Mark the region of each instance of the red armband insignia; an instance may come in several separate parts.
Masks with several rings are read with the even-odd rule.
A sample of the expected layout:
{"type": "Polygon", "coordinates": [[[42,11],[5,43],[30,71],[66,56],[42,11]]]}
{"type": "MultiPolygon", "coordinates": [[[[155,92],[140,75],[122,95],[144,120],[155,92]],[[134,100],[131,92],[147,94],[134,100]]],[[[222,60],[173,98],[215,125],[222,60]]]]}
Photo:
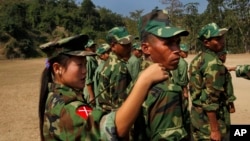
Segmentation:
{"type": "Polygon", "coordinates": [[[76,111],[76,112],[78,115],[86,120],[87,120],[88,117],[90,113],[93,109],[89,106],[85,105],[78,107],[76,111]]]}

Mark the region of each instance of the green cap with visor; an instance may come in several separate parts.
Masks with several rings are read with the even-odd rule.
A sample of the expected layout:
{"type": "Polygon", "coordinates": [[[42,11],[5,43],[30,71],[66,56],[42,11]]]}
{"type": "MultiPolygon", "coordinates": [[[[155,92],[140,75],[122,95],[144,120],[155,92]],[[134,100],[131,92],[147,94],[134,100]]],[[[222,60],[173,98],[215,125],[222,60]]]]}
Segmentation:
{"type": "Polygon", "coordinates": [[[167,10],[162,10],[154,9],[153,11],[141,17],[138,22],[138,27],[140,36],[140,40],[146,31],[147,32],[159,37],[166,38],[172,37],[178,35],[182,36],[186,36],[190,33],[189,32],[185,30],[178,27],[172,25],[169,18],[167,10]]]}
{"type": "Polygon", "coordinates": [[[210,23],[208,24],[203,27],[202,28],[199,33],[198,35],[198,39],[202,40],[207,39],[214,37],[218,37],[223,35],[230,29],[226,28],[219,28],[219,26],[215,23],[210,23]]]}
{"type": "Polygon", "coordinates": [[[60,54],[66,54],[74,56],[85,56],[96,55],[95,53],[87,51],[84,51],[84,47],[87,43],[89,38],[88,37],[87,35],[81,34],[79,35],[77,35],[65,38],[59,40],[51,41],[47,43],[40,45],[40,49],[46,54],[48,58],[52,58],[55,57],[60,54]]]}
{"type": "Polygon", "coordinates": [[[97,49],[96,52],[97,55],[105,54],[104,53],[110,50],[110,45],[106,43],[101,44],[97,49]]]}
{"type": "Polygon", "coordinates": [[[116,27],[112,28],[112,29],[108,31],[108,33],[106,37],[107,42],[110,43],[114,41],[118,42],[120,44],[128,44],[132,42],[134,38],[132,35],[130,35],[125,27],[116,27]]]}

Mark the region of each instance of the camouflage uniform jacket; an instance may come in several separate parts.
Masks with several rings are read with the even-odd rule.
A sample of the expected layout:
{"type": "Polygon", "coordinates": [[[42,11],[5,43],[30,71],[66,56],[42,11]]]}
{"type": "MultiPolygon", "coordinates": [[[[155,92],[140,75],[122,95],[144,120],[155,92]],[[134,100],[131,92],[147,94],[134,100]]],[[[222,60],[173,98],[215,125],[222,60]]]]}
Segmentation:
{"type": "Polygon", "coordinates": [[[88,99],[89,95],[88,96],[88,91],[86,85],[91,84],[95,83],[94,82],[94,79],[95,71],[98,66],[98,63],[94,56],[88,56],[86,57],[87,59],[87,67],[86,65],[87,70],[86,68],[87,72],[85,81],[84,94],[86,99],[88,99]]]}
{"type": "Polygon", "coordinates": [[[127,62],[118,58],[115,54],[111,52],[108,59],[105,63],[102,71],[101,72],[99,82],[99,93],[103,93],[98,97],[98,100],[99,104],[104,111],[108,111],[115,110],[121,106],[121,105],[127,97],[126,90],[127,87],[131,81],[131,77],[128,71],[126,64],[127,62]]]}
{"type": "MultiPolygon", "coordinates": [[[[156,141],[161,140],[178,141],[185,137],[187,134],[184,128],[183,122],[182,107],[181,101],[182,89],[181,87],[173,83],[171,78],[167,80],[160,83],[156,84],[150,88],[147,96],[145,100],[142,105],[141,113],[135,123],[134,128],[131,134],[133,140],[137,141],[140,140],[144,141],[145,140],[149,140],[156,141]]],[[[142,71],[153,62],[143,61],[142,64],[142,71]]]]}
{"type": "Polygon", "coordinates": [[[197,129],[203,135],[196,138],[201,139],[210,139],[210,126],[206,112],[207,111],[216,111],[218,121],[222,135],[226,134],[227,131],[225,121],[225,113],[226,105],[226,100],[224,87],[226,79],[226,68],[215,53],[207,49],[203,52],[200,52],[192,61],[189,68],[190,78],[189,85],[191,98],[192,102],[191,117],[191,122],[193,127],[197,129]]]}
{"type": "Polygon", "coordinates": [[[250,80],[250,65],[239,65],[236,67],[236,71],[234,72],[236,72],[236,76],[238,77],[242,77],[246,79],[250,80]]]}
{"type": "Polygon", "coordinates": [[[98,102],[97,98],[99,94],[99,82],[101,70],[102,70],[105,63],[105,61],[101,60],[100,63],[96,69],[94,77],[94,91],[96,99],[96,104],[98,107],[98,102]]]}
{"type": "Polygon", "coordinates": [[[182,58],[180,58],[178,66],[178,68],[172,71],[173,77],[174,82],[179,85],[182,86],[187,86],[189,81],[188,74],[188,63],[182,58]]]}
{"type": "Polygon", "coordinates": [[[95,74],[95,71],[98,66],[98,63],[94,56],[88,56],[86,57],[87,59],[87,71],[86,82],[84,83],[88,84],[93,83],[93,79],[95,74]]]}
{"type": "Polygon", "coordinates": [[[137,77],[141,69],[140,67],[142,62],[142,58],[138,58],[134,55],[131,55],[131,56],[128,61],[127,66],[129,72],[131,76],[132,80],[135,80],[137,77]]]}
{"type": "MultiPolygon", "coordinates": [[[[178,66],[175,70],[171,71],[173,75],[173,77],[172,78],[174,83],[182,87],[187,86],[189,82],[188,73],[188,65],[187,61],[183,58],[181,57],[179,61],[178,66]]],[[[184,96],[184,94],[183,93],[182,97],[183,113],[184,123],[186,131],[190,134],[190,119],[189,104],[189,100],[188,98],[184,96]]]]}
{"type": "Polygon", "coordinates": [[[232,82],[232,77],[229,71],[227,69],[226,71],[226,77],[225,86],[224,84],[226,99],[227,99],[226,104],[229,104],[227,103],[232,102],[236,100],[236,98],[234,94],[234,90],[232,82]]]}
{"type": "Polygon", "coordinates": [[[86,102],[82,97],[82,92],[74,90],[68,87],[61,85],[53,83],[48,83],[49,89],[48,97],[46,103],[44,118],[44,128],[43,132],[46,141],[63,141],[61,140],[67,141],[80,140],[78,141],[92,140],[90,141],[108,140],[115,139],[116,134],[115,131],[115,124],[114,122],[115,114],[116,113],[112,112],[106,115],[102,112],[94,109],[90,114],[86,120],[75,112],[82,106],[87,105],[86,102]]]}

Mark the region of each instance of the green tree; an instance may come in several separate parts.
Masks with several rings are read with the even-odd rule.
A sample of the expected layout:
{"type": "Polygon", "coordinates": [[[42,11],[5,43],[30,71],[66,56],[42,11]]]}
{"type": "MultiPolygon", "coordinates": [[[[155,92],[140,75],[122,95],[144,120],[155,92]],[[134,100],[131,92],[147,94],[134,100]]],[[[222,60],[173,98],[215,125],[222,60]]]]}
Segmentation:
{"type": "Polygon", "coordinates": [[[195,51],[197,51],[197,35],[199,28],[197,27],[201,26],[198,24],[200,23],[199,18],[198,7],[199,3],[189,3],[185,5],[184,6],[184,11],[183,24],[184,24],[183,27],[189,31],[189,35],[184,42],[187,42],[184,44],[187,44],[192,52],[195,51]]]}
{"type": "Polygon", "coordinates": [[[232,32],[230,40],[229,49],[232,49],[232,52],[240,53],[241,52],[250,52],[250,37],[249,39],[250,31],[249,27],[250,23],[250,1],[248,0],[225,0],[224,3],[224,7],[226,10],[227,15],[225,20],[230,27],[232,27],[232,32]]]}
{"type": "Polygon", "coordinates": [[[171,22],[175,25],[181,25],[182,23],[182,21],[180,20],[182,16],[183,12],[183,4],[178,0],[160,0],[161,3],[165,5],[166,5],[166,10],[167,8],[170,18],[171,22]]]}

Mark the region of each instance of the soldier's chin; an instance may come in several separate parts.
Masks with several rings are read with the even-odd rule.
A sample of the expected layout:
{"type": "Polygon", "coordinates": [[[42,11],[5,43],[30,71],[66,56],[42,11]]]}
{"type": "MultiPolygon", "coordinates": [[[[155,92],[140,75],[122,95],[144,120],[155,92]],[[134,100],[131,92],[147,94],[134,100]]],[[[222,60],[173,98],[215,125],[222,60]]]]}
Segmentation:
{"type": "Polygon", "coordinates": [[[173,65],[168,67],[168,70],[174,70],[178,67],[178,63],[177,65],[173,65]]]}

